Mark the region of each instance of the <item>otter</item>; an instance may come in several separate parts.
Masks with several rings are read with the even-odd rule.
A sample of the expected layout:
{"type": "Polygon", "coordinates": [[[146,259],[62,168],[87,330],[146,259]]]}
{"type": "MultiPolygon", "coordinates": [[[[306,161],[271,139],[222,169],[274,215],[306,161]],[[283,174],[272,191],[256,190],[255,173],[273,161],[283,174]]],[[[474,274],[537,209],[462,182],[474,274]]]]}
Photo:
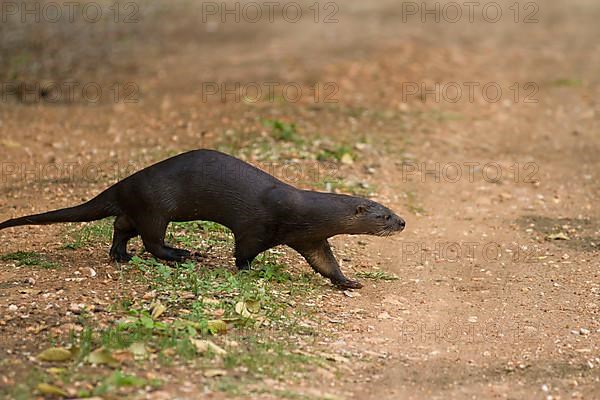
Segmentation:
{"type": "Polygon", "coordinates": [[[383,205],[364,198],[340,194],[318,192],[298,189],[243,161],[215,150],[199,149],[172,157],[145,168],[118,182],[87,202],[77,206],[8,220],[0,224],[0,230],[23,225],[39,225],[66,222],[87,222],[115,216],[113,238],[109,254],[113,261],[128,262],[132,257],[127,251],[128,240],[140,235],[146,250],[156,257],[168,261],[182,261],[191,256],[190,251],[171,247],[164,242],[168,223],[195,220],[209,220],[230,228],[235,238],[235,257],[237,269],[249,269],[254,258],[262,252],[277,245],[287,245],[302,255],[313,269],[340,288],[361,288],[361,284],[344,276],[330,248],[328,238],[340,234],[365,234],[385,236],[404,230],[405,221],[383,205]]]}

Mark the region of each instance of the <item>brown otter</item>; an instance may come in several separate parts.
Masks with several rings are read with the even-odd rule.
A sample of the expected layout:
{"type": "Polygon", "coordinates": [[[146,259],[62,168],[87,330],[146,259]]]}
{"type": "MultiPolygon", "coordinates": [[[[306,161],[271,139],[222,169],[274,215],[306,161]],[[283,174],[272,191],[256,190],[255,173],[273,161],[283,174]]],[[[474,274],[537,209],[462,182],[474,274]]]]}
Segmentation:
{"type": "Polygon", "coordinates": [[[23,225],[92,221],[115,215],[113,240],[110,255],[115,261],[126,262],[132,258],[127,252],[127,242],[139,234],[147,251],[161,259],[180,262],[190,256],[189,251],[168,246],[164,241],[167,225],[172,221],[206,220],[216,222],[231,229],[235,237],[235,250],[236,266],[240,269],[247,269],[258,254],[274,246],[285,244],[299,252],[317,272],[331,280],[337,286],[347,288],[361,288],[362,284],[344,277],[326,239],[339,234],[367,234],[384,236],[403,230],[405,226],[404,220],[382,205],[371,200],[352,196],[301,190],[287,184],[245,162],[217,151],[201,149],[181,154],[148,167],[120,181],[86,203],[74,207],[7,220],[0,225],[0,229],[23,225]]]}

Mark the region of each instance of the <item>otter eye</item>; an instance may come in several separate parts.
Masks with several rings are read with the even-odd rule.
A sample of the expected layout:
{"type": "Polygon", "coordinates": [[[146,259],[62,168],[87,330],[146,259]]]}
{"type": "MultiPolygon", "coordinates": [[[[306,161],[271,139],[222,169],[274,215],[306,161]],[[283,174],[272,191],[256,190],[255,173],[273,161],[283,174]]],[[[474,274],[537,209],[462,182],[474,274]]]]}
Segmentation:
{"type": "Polygon", "coordinates": [[[391,219],[391,215],[386,215],[385,218],[386,221],[389,221],[391,219]]]}

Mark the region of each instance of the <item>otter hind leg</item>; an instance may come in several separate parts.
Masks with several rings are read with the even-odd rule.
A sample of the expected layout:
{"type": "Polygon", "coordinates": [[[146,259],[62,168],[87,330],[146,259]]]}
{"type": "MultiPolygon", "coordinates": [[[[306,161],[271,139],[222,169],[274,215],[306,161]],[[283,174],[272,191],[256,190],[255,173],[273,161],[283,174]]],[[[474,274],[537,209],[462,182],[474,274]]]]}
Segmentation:
{"type": "Polygon", "coordinates": [[[188,258],[192,254],[186,250],[173,248],[165,245],[164,240],[168,222],[153,216],[145,216],[144,221],[138,226],[138,230],[144,244],[145,249],[157,258],[168,261],[183,261],[188,258]]]}
{"type": "Polygon", "coordinates": [[[304,244],[292,247],[303,256],[314,270],[323,276],[331,280],[333,284],[341,288],[346,288],[357,289],[363,287],[360,282],[348,279],[343,274],[332,252],[329,244],[326,239],[324,240],[309,244],[304,244]]]}
{"type": "Polygon", "coordinates": [[[114,228],[112,245],[110,251],[110,258],[118,262],[128,262],[133,257],[127,251],[127,243],[138,234],[137,230],[130,219],[127,216],[123,215],[116,218],[114,224],[114,228]]]}

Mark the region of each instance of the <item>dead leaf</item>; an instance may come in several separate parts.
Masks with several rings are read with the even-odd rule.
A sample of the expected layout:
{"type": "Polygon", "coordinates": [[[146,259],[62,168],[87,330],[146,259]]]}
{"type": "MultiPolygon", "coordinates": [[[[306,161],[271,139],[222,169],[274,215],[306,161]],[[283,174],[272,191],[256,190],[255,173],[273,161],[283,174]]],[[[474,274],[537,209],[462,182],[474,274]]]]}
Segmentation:
{"type": "Polygon", "coordinates": [[[156,320],[157,319],[166,311],[166,307],[161,303],[158,301],[153,304],[152,309],[151,315],[152,319],[156,320]]]}
{"type": "Polygon", "coordinates": [[[260,310],[260,302],[251,300],[241,301],[236,304],[235,309],[236,313],[246,318],[250,318],[254,314],[258,313],[260,310]]]}
{"type": "Polygon", "coordinates": [[[105,364],[111,367],[115,367],[119,366],[118,360],[113,357],[110,351],[102,347],[97,349],[90,353],[87,357],[87,361],[92,364],[96,364],[98,365],[105,364]]]}
{"type": "Polygon", "coordinates": [[[222,333],[226,333],[227,331],[227,324],[222,320],[209,320],[207,324],[208,324],[208,328],[211,333],[213,334],[222,333]]]}
{"type": "Polygon", "coordinates": [[[19,148],[23,146],[19,143],[15,141],[8,139],[2,139],[1,141],[0,139],[0,144],[8,148],[19,148]]]}
{"type": "Polygon", "coordinates": [[[211,341],[209,340],[190,339],[190,341],[194,346],[199,354],[203,354],[210,350],[217,355],[223,355],[227,354],[226,350],[225,350],[211,341]]]}
{"type": "Polygon", "coordinates": [[[50,395],[64,397],[69,397],[68,393],[62,389],[56,386],[48,384],[42,383],[41,383],[37,385],[37,390],[43,394],[46,395],[50,395]]]}
{"type": "Polygon", "coordinates": [[[148,352],[145,344],[141,342],[135,342],[130,345],[128,349],[135,357],[136,358],[143,358],[147,356],[148,352]]]}
{"type": "Polygon", "coordinates": [[[340,162],[343,164],[350,165],[354,163],[353,157],[348,153],[344,153],[340,159],[340,162]]]}
{"type": "Polygon", "coordinates": [[[549,235],[545,238],[548,240],[571,240],[569,236],[563,232],[558,232],[560,233],[552,234],[549,235]]]}
{"type": "Polygon", "coordinates": [[[54,375],[58,375],[61,374],[67,370],[64,368],[51,367],[46,370],[49,373],[54,375]]]}
{"type": "Polygon", "coordinates": [[[42,361],[52,361],[59,362],[66,361],[72,358],[72,353],[68,349],[61,347],[55,347],[53,348],[49,348],[43,351],[37,355],[37,358],[42,361]]]}
{"type": "Polygon", "coordinates": [[[386,311],[384,311],[378,315],[377,318],[381,320],[391,319],[391,315],[386,311]]]}
{"type": "Polygon", "coordinates": [[[204,372],[204,376],[208,378],[209,378],[228,375],[226,370],[218,369],[210,369],[205,371],[204,372]]]}
{"type": "Polygon", "coordinates": [[[236,303],[235,308],[235,312],[240,315],[246,318],[247,318],[251,317],[251,313],[248,310],[244,302],[243,301],[239,301],[241,302],[236,303]]]}
{"type": "Polygon", "coordinates": [[[145,299],[147,300],[155,298],[157,294],[156,290],[150,290],[152,291],[147,292],[143,295],[143,299],[145,299]]]}

